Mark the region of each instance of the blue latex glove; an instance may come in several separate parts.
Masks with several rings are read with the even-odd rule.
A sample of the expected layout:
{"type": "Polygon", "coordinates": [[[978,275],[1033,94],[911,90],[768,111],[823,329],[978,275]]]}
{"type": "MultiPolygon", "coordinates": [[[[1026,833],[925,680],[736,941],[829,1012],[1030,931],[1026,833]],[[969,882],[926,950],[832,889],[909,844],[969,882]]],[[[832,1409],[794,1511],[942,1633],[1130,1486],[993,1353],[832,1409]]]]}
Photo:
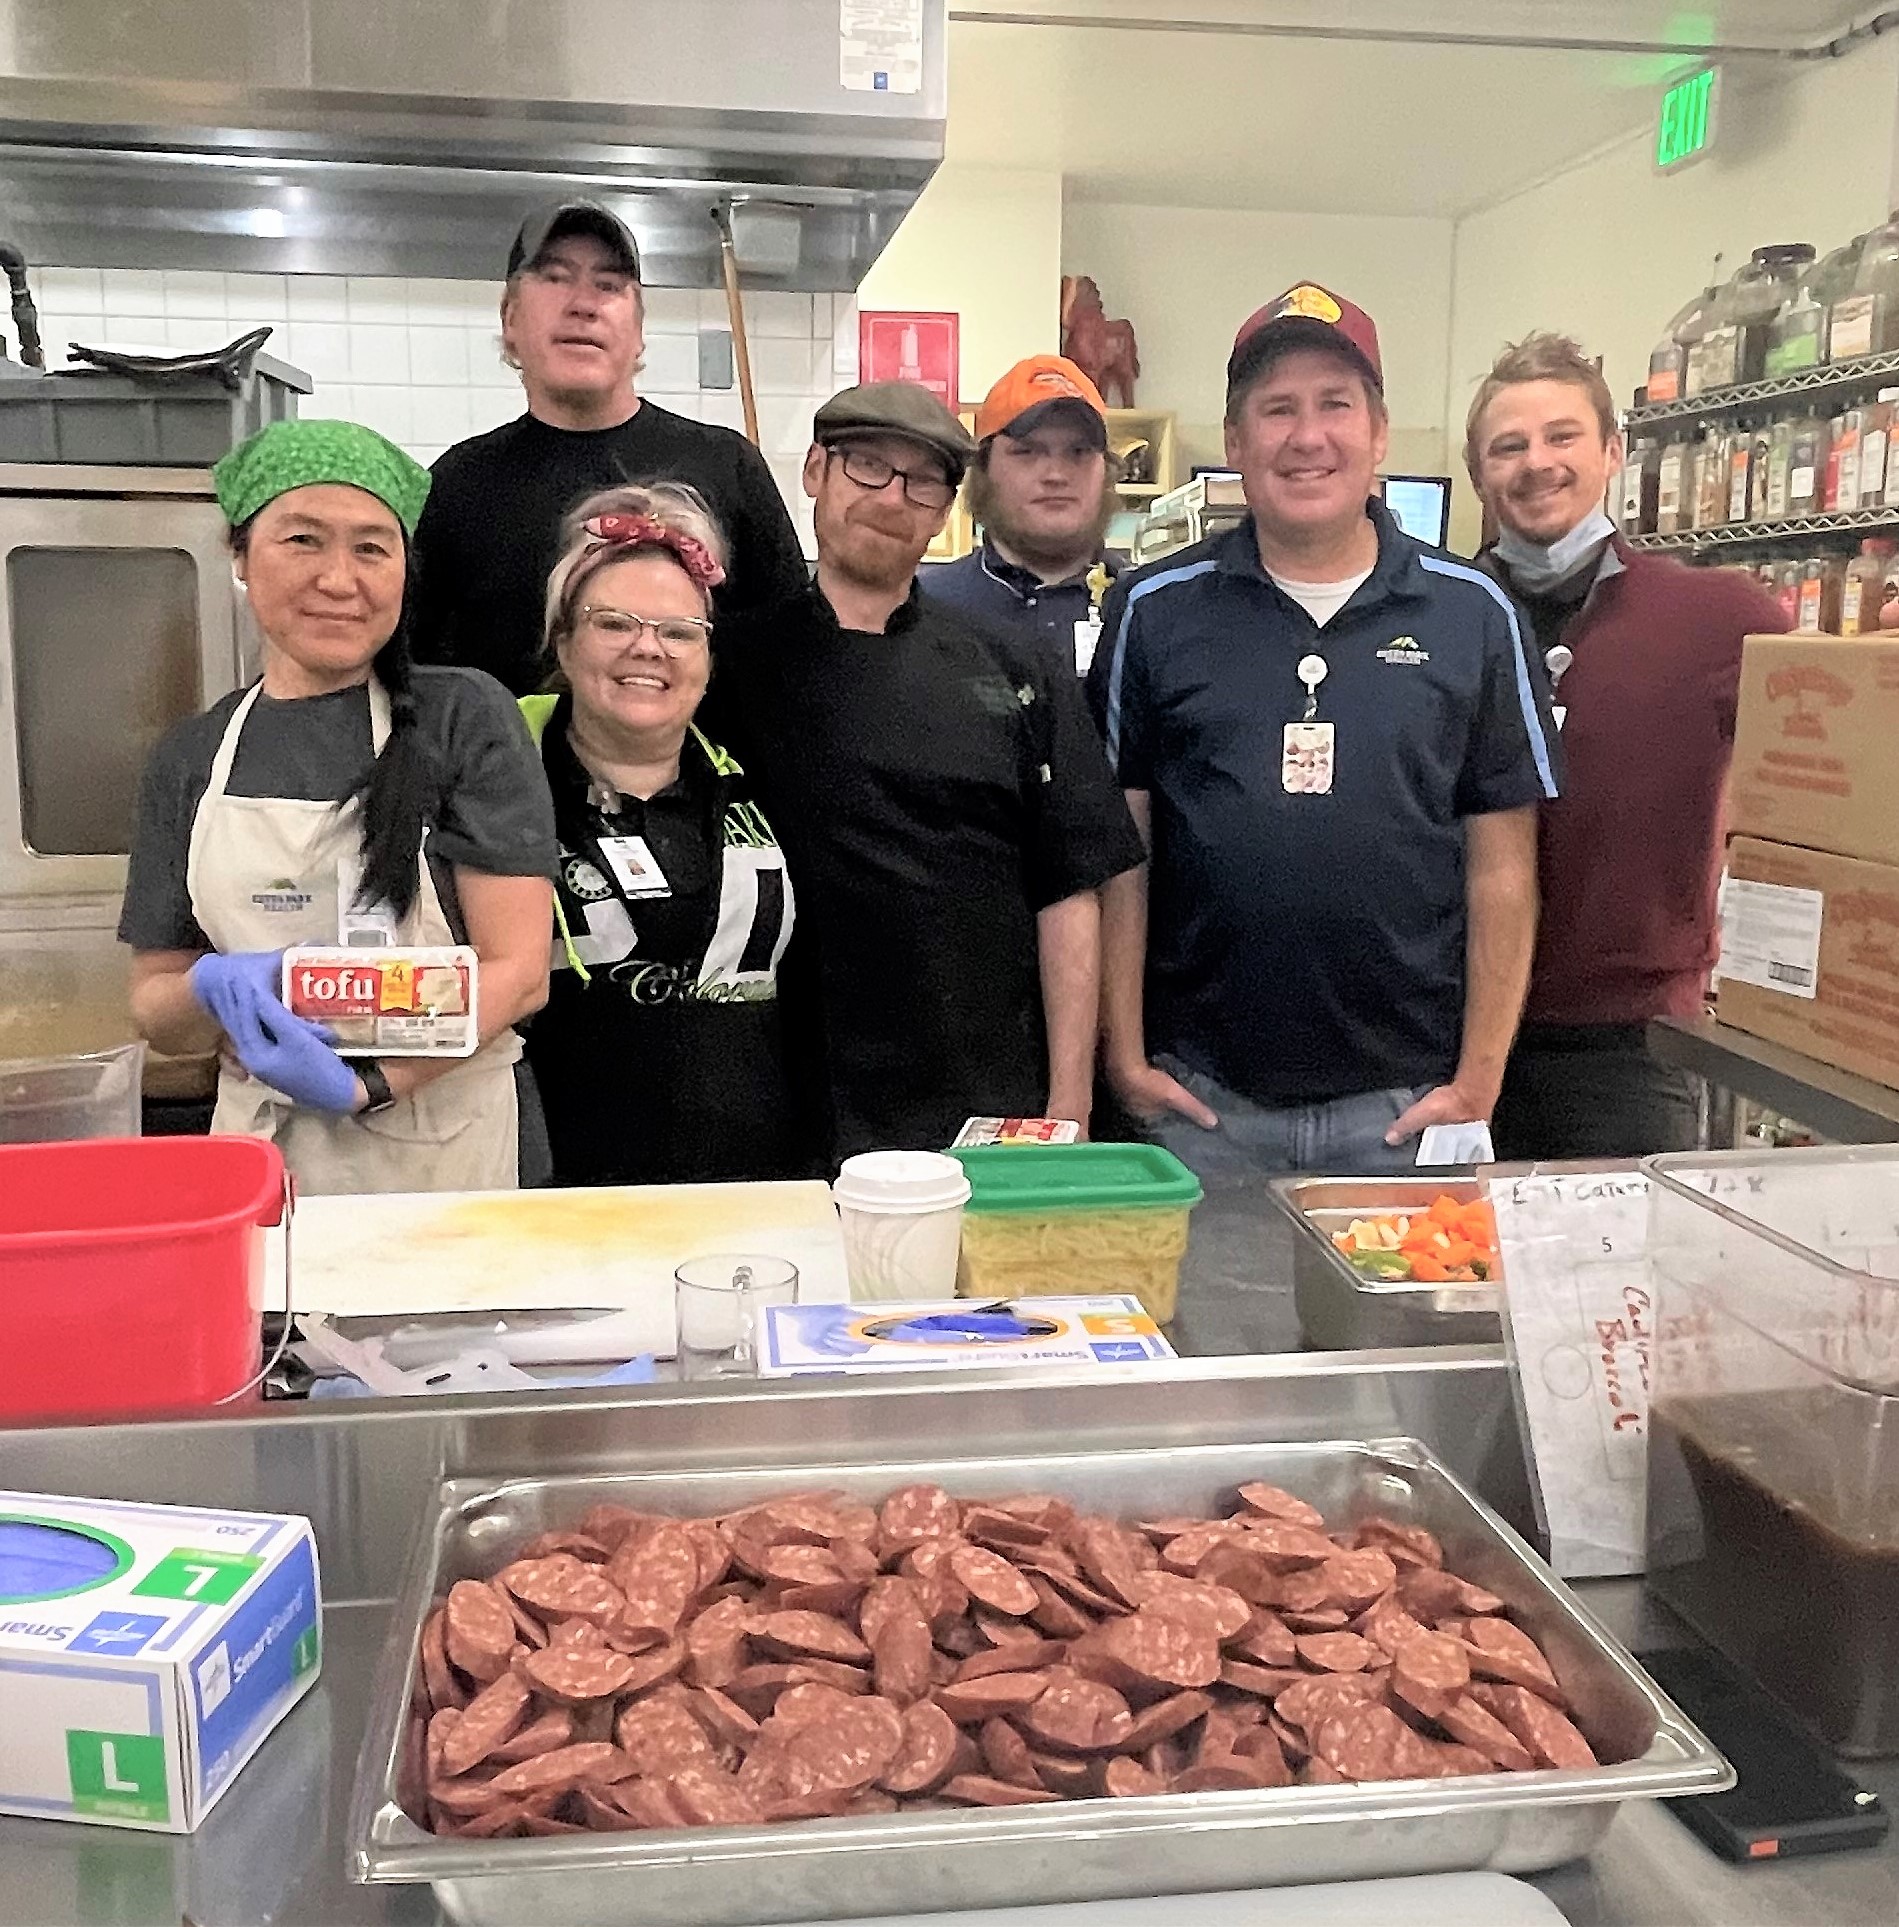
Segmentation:
{"type": "Polygon", "coordinates": [[[196,1001],[229,1033],[234,1033],[238,1021],[247,1014],[254,1015],[261,1005],[281,1009],[280,996],[282,951],[226,954],[210,953],[198,959],[189,972],[188,981],[196,1001]]]}
{"type": "Polygon", "coordinates": [[[352,1113],[358,1106],[358,1082],[356,1073],[336,1052],[324,1028],[292,1014],[276,999],[239,1013],[236,1027],[226,1027],[238,1059],[253,1076],[305,1108],[335,1113],[352,1113]]]}

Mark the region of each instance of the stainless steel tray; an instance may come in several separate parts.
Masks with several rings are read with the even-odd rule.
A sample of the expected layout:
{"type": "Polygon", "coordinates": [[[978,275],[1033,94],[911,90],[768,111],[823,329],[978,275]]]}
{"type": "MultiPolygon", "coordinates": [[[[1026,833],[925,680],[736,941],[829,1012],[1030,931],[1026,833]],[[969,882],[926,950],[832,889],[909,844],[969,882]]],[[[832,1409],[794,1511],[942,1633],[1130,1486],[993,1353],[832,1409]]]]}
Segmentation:
{"type": "Polygon", "coordinates": [[[1294,1298],[1302,1332],[1310,1344],[1324,1350],[1349,1350],[1401,1346],[1500,1343],[1503,1294],[1501,1284],[1446,1286],[1370,1278],[1356,1271],[1331,1242],[1331,1233],[1345,1230],[1354,1218],[1424,1209],[1440,1194],[1468,1204],[1485,1194],[1481,1178],[1294,1177],[1274,1180],[1272,1194],[1294,1225],[1294,1298]]]}
{"type": "Polygon", "coordinates": [[[1134,1431],[1121,1449],[918,1459],[831,1465],[789,1439],[779,1464],[699,1471],[686,1462],[640,1474],[448,1482],[416,1547],[380,1667],[349,1820],[350,1874],[362,1882],[430,1881],[451,1919],[488,1926],[732,1927],[1457,1870],[1540,1871],[1589,1851],[1625,1799],[1715,1791],[1733,1782],[1723,1760],[1512,1531],[1413,1440],[1169,1446],[1158,1423],[1134,1431]],[[921,1813],[750,1828],[483,1842],[434,1837],[408,1817],[404,1736],[421,1622],[455,1578],[492,1572],[524,1539],[604,1498],[687,1514],[714,1514],[791,1487],[834,1486],[868,1498],[925,1477],[966,1495],[1043,1489],[1118,1515],[1226,1508],[1238,1482],[1264,1478],[1301,1493],[1342,1525],[1373,1510],[1430,1526],[1461,1573],[1500,1594],[1544,1647],[1605,1765],[1594,1770],[921,1813]]]}

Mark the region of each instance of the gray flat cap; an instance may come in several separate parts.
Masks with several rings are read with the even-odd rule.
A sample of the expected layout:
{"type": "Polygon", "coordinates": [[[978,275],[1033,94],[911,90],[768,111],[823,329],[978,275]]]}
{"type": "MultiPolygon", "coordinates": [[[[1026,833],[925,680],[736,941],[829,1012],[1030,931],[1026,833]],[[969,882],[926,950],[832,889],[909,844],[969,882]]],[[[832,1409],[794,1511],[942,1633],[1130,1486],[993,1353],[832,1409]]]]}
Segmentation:
{"type": "Polygon", "coordinates": [[[856,435],[887,434],[899,436],[919,444],[947,462],[951,481],[960,481],[974,455],[976,443],[960,421],[929,390],[916,383],[897,380],[861,384],[838,393],[817,410],[812,427],[815,441],[827,445],[856,435]]]}

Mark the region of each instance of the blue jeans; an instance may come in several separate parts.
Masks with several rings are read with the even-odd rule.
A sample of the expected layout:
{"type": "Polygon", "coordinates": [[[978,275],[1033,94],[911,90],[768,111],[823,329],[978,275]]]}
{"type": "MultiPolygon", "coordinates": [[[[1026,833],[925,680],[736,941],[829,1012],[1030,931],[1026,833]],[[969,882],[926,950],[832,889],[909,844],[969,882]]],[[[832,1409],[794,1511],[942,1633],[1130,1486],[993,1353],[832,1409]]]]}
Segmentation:
{"type": "Polygon", "coordinates": [[[1396,1087],[1311,1103],[1279,1107],[1264,1107],[1163,1053],[1152,1060],[1216,1113],[1220,1125],[1211,1132],[1172,1111],[1146,1127],[1154,1138],[1203,1178],[1316,1171],[1331,1175],[1391,1174],[1415,1169],[1418,1142],[1415,1137],[1393,1147],[1383,1137],[1394,1120],[1434,1086],[1396,1087]]]}

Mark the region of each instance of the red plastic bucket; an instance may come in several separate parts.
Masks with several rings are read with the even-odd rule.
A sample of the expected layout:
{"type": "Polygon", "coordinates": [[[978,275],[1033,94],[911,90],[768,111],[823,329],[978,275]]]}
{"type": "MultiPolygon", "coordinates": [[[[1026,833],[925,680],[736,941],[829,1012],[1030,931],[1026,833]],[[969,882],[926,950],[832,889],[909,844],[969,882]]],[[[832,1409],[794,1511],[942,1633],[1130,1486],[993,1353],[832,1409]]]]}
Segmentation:
{"type": "Polygon", "coordinates": [[[258,1374],[263,1286],[263,1226],[278,1223],[288,1210],[284,1167],[276,1146],[259,1138],[224,1136],[91,1140],[0,1147],[0,1421],[140,1413],[216,1404],[250,1388],[258,1374]]]}

